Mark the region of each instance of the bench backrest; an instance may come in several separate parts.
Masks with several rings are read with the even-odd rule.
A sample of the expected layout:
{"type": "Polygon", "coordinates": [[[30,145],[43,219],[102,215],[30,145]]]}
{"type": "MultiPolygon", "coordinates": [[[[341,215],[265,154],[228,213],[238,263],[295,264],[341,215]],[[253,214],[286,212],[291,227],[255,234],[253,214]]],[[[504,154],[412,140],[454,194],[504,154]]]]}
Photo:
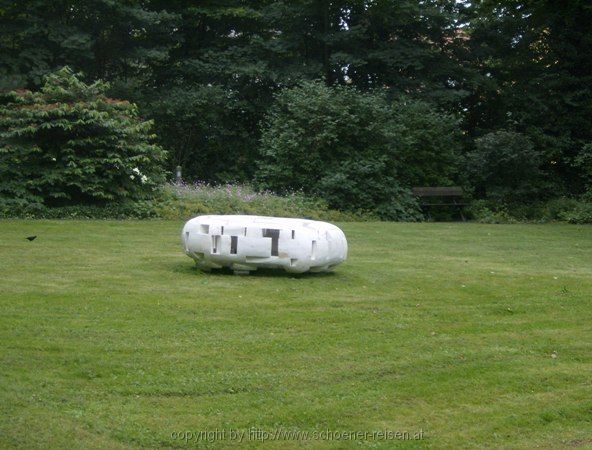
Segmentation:
{"type": "Polygon", "coordinates": [[[416,187],[412,188],[412,192],[414,196],[421,197],[460,197],[464,195],[463,189],[458,186],[454,186],[450,187],[416,187]]]}

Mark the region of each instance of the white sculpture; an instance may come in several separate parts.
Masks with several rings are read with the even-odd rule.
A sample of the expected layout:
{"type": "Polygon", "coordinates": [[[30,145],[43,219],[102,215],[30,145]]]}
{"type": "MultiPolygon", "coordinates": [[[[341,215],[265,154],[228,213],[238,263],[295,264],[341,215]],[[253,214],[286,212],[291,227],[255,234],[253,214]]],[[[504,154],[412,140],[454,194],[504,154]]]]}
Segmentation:
{"type": "Polygon", "coordinates": [[[271,268],[282,268],[289,272],[298,273],[309,271],[314,272],[328,271],[345,260],[347,256],[347,241],[341,229],[329,223],[311,220],[241,215],[207,215],[193,218],[186,223],[182,231],[182,240],[186,254],[195,260],[198,268],[207,271],[213,268],[229,267],[235,274],[248,273],[260,267],[271,268]]]}

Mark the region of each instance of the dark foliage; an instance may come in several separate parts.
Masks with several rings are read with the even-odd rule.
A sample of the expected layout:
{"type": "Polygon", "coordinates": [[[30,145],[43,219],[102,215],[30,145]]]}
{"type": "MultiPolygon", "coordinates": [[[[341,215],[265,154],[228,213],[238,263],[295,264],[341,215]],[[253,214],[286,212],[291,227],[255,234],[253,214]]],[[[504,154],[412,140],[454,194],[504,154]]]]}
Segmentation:
{"type": "MultiPolygon", "coordinates": [[[[390,115],[375,126],[397,130],[396,152],[378,138],[372,158],[365,157],[366,148],[356,148],[363,158],[345,161],[339,153],[332,160],[342,162],[342,170],[322,179],[328,201],[344,205],[346,185],[365,186],[348,200],[352,205],[386,209],[386,197],[398,196],[406,186],[462,184],[484,198],[529,202],[556,196],[581,197],[592,190],[590,146],[592,141],[592,15],[589,0],[571,0],[562,2],[523,0],[446,1],[438,0],[339,0],[238,0],[187,2],[179,0],[55,0],[0,1],[0,92],[40,89],[45,76],[67,66],[84,75],[87,86],[101,79],[109,84],[107,95],[137,104],[142,116],[153,120],[158,144],[169,151],[164,166],[168,175],[180,164],[187,178],[212,182],[251,181],[256,175],[261,142],[267,145],[275,95],[314,80],[330,88],[348,86],[390,108],[390,115]],[[499,145],[484,145],[500,130],[519,134],[530,143],[528,147],[512,143],[513,156],[499,145]],[[499,171],[516,158],[523,163],[521,186],[499,171]],[[373,179],[362,183],[363,173],[373,179]],[[524,161],[525,151],[534,158],[524,161]]],[[[338,135],[350,140],[352,123],[342,117],[339,130],[328,124],[338,135]]],[[[266,159],[266,183],[284,187],[286,179],[270,180],[273,170],[266,159]]],[[[346,109],[357,117],[366,117],[365,102],[359,101],[360,111],[346,109]]],[[[38,176],[40,167],[23,168],[23,177],[38,176]]],[[[318,133],[302,122],[294,132],[318,133]]],[[[85,195],[65,192],[67,196],[86,201],[85,195]]],[[[310,99],[312,105],[320,105],[320,99],[310,99]]],[[[293,184],[311,185],[303,180],[293,184]]]]}
{"type": "Polygon", "coordinates": [[[150,132],[152,124],[139,118],[136,106],[126,101],[115,100],[105,96],[107,85],[101,81],[88,85],[79,80],[69,69],[65,68],[47,77],[45,84],[38,93],[25,90],[8,92],[0,97],[0,200],[19,206],[35,203],[50,205],[64,205],[86,203],[100,203],[145,197],[163,181],[161,164],[165,154],[160,147],[150,142],[154,137],[150,132]]]}
{"type": "Polygon", "coordinates": [[[408,189],[420,177],[410,160],[423,161],[426,178],[431,177],[433,182],[451,182],[445,178],[452,170],[448,167],[442,172],[437,171],[440,164],[454,167],[451,148],[440,152],[440,143],[449,144],[454,140],[455,122],[448,117],[438,114],[422,103],[404,102],[391,105],[382,95],[365,93],[351,87],[327,87],[321,83],[305,83],[295,88],[283,90],[278,96],[267,118],[262,140],[258,179],[263,186],[275,190],[297,189],[324,198],[334,208],[350,210],[366,210],[388,219],[411,220],[421,217],[408,189]],[[412,147],[420,150],[414,154],[412,147]]]}

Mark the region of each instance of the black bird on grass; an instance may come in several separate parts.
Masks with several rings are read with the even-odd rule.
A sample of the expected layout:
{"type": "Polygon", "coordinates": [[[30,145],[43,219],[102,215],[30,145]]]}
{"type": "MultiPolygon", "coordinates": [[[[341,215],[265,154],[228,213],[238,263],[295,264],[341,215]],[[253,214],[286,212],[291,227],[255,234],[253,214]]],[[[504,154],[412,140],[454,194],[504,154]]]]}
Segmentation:
{"type": "Polygon", "coordinates": [[[34,236],[30,236],[26,237],[27,240],[32,241],[36,239],[37,237],[35,234],[34,236]]]}

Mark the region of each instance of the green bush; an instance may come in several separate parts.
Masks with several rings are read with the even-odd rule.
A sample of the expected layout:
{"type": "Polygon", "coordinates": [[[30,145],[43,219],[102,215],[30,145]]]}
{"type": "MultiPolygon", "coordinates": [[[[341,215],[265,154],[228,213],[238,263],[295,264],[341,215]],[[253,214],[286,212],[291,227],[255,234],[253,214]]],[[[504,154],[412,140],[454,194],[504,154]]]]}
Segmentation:
{"type": "Polygon", "coordinates": [[[579,170],[580,174],[588,193],[592,196],[592,143],[587,143],[589,144],[584,145],[578,154],[574,159],[574,166],[579,170]]]}
{"type": "Polygon", "coordinates": [[[506,204],[491,200],[477,200],[473,201],[468,209],[471,218],[479,222],[486,223],[542,222],[557,221],[566,221],[570,223],[591,223],[592,203],[588,201],[584,198],[579,200],[574,198],[561,197],[544,202],[542,201],[533,202],[529,204],[521,203],[512,203],[506,204]]]}
{"type": "Polygon", "coordinates": [[[325,199],[331,208],[348,211],[370,211],[382,218],[394,220],[415,220],[422,217],[415,200],[398,179],[398,149],[403,147],[402,126],[397,123],[392,109],[382,95],[362,93],[354,88],[346,87],[328,87],[321,83],[306,82],[297,87],[281,91],[266,119],[262,134],[261,157],[257,178],[260,186],[277,191],[301,190],[306,194],[325,199]]]}
{"type": "Polygon", "coordinates": [[[561,214],[561,218],[566,221],[570,223],[579,224],[592,224],[592,203],[588,203],[580,202],[576,207],[572,209],[561,214]]]}
{"type": "Polygon", "coordinates": [[[452,115],[439,112],[426,102],[403,99],[393,104],[394,119],[399,126],[400,137],[396,151],[397,165],[397,177],[405,186],[450,186],[455,185],[458,175],[460,156],[460,124],[458,119],[452,115]]]}
{"type": "Polygon", "coordinates": [[[117,202],[147,198],[163,180],[161,164],[165,154],[162,148],[150,142],[155,137],[150,134],[152,123],[141,119],[134,104],[105,97],[107,84],[100,81],[88,85],[79,80],[79,76],[65,68],[47,77],[40,93],[23,90],[8,92],[0,96],[0,203],[8,207],[21,208],[31,204],[55,206],[117,202]]]}
{"type": "Polygon", "coordinates": [[[579,207],[581,202],[573,198],[562,197],[550,200],[542,205],[541,210],[541,217],[546,220],[555,221],[561,221],[565,220],[566,215],[575,210],[579,207]]]}
{"type": "Polygon", "coordinates": [[[592,204],[584,198],[580,199],[564,197],[560,197],[545,202],[541,201],[528,204],[515,204],[504,207],[515,220],[522,221],[548,222],[549,221],[566,221],[572,223],[589,223],[590,208],[592,204]]]}
{"type": "Polygon", "coordinates": [[[516,219],[509,213],[505,207],[498,205],[496,207],[491,205],[491,203],[485,200],[477,200],[472,202],[467,211],[471,218],[477,222],[491,224],[502,224],[515,223],[516,219]]]}
{"type": "Polygon", "coordinates": [[[32,203],[20,208],[16,209],[11,206],[7,205],[0,207],[0,218],[48,219],[148,219],[157,218],[157,210],[153,201],[139,200],[141,201],[128,201],[120,203],[113,203],[102,205],[75,205],[56,207],[51,207],[37,203],[32,203]]]}
{"type": "Polygon", "coordinates": [[[477,194],[496,201],[507,203],[528,203],[540,197],[542,180],[539,168],[541,161],[541,156],[534,150],[533,145],[529,138],[519,133],[508,131],[497,131],[485,135],[475,141],[475,150],[469,153],[467,157],[467,170],[476,189],[477,194]]]}

